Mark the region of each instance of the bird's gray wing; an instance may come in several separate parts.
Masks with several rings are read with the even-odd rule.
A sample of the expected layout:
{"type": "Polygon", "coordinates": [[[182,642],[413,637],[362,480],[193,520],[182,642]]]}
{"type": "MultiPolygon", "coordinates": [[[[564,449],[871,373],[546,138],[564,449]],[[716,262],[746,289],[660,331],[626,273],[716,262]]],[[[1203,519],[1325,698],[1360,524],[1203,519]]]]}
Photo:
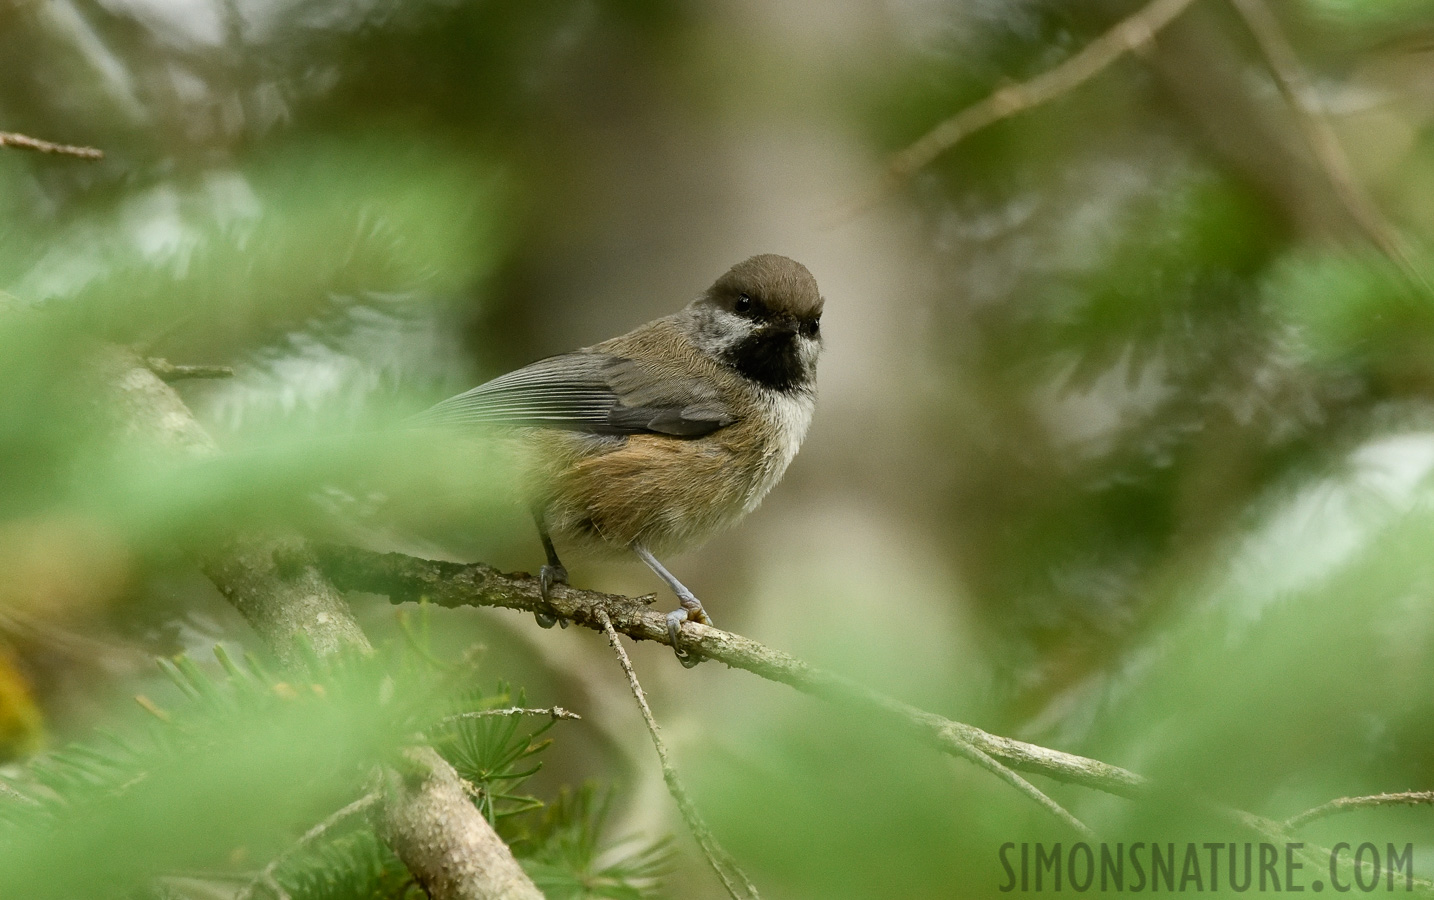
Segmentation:
{"type": "Polygon", "coordinates": [[[736,421],[713,387],[696,378],[663,376],[623,357],[592,351],[580,351],[547,358],[509,373],[442,402],[415,418],[415,424],[436,426],[481,424],[548,427],[602,434],[656,433],[684,437],[701,436],[736,421]]]}

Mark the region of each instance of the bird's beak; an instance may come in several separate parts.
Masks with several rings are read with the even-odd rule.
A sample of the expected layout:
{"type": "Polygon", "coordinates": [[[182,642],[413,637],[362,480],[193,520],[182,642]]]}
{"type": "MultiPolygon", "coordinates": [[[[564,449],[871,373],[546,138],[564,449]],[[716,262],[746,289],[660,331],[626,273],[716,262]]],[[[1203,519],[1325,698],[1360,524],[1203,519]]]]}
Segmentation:
{"type": "Polygon", "coordinates": [[[798,334],[800,330],[800,324],[794,316],[784,316],[774,319],[767,327],[768,333],[775,335],[781,334],[794,335],[798,334]]]}

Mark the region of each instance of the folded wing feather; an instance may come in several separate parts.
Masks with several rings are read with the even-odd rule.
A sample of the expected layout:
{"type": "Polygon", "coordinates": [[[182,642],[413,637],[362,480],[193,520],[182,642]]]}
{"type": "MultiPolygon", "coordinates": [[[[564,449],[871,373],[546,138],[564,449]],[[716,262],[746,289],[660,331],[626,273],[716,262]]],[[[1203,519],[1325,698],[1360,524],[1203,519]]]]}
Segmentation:
{"type": "Polygon", "coordinates": [[[560,428],[603,434],[657,433],[681,437],[695,437],[707,434],[736,421],[714,388],[698,379],[666,376],[652,371],[625,357],[590,351],[580,351],[546,358],[441,402],[413,419],[415,424],[429,426],[498,425],[560,428]]]}

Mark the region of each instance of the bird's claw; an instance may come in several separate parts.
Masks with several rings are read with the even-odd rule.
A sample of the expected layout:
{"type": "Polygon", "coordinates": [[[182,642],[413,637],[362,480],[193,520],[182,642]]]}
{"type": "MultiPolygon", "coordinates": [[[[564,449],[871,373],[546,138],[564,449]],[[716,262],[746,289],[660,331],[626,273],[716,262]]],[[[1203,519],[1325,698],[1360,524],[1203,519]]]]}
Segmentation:
{"type": "Polygon", "coordinates": [[[683,648],[681,644],[681,626],[684,622],[692,621],[708,625],[713,623],[699,602],[692,598],[682,598],[682,607],[667,614],[666,621],[670,642],[679,661],[686,668],[694,667],[702,660],[695,652],[683,648]]]}
{"type": "MultiPolygon", "coordinates": [[[[545,603],[551,604],[551,590],[553,586],[559,584],[566,585],[568,581],[568,575],[565,567],[558,565],[544,565],[540,571],[540,590],[541,596],[545,603]]],[[[568,627],[569,623],[566,618],[542,612],[534,612],[535,620],[540,627],[547,629],[557,624],[564,628],[568,627]]]]}

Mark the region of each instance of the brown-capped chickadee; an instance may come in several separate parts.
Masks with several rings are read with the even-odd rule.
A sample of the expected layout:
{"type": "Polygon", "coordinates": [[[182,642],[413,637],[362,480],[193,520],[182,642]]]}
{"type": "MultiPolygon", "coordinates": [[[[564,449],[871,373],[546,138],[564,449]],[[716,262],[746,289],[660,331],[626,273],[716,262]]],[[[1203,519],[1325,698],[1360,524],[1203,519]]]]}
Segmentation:
{"type": "MultiPolygon", "coordinates": [[[[680,646],[680,625],[687,620],[712,623],[699,601],[656,557],[692,547],[751,512],[781,477],[800,447],[813,413],[823,299],[809,270],[787,257],[765,253],[736,264],[682,310],[594,346],[540,360],[442,402],[420,415],[416,424],[428,426],[500,426],[519,439],[524,486],[548,560],[540,575],[545,600],[552,585],[568,583],[551,536],[588,547],[633,552],[676,593],[681,606],[666,617],[672,644],[685,666],[697,660],[680,646]]],[[[550,628],[555,619],[540,616],[539,623],[550,628]]]]}

